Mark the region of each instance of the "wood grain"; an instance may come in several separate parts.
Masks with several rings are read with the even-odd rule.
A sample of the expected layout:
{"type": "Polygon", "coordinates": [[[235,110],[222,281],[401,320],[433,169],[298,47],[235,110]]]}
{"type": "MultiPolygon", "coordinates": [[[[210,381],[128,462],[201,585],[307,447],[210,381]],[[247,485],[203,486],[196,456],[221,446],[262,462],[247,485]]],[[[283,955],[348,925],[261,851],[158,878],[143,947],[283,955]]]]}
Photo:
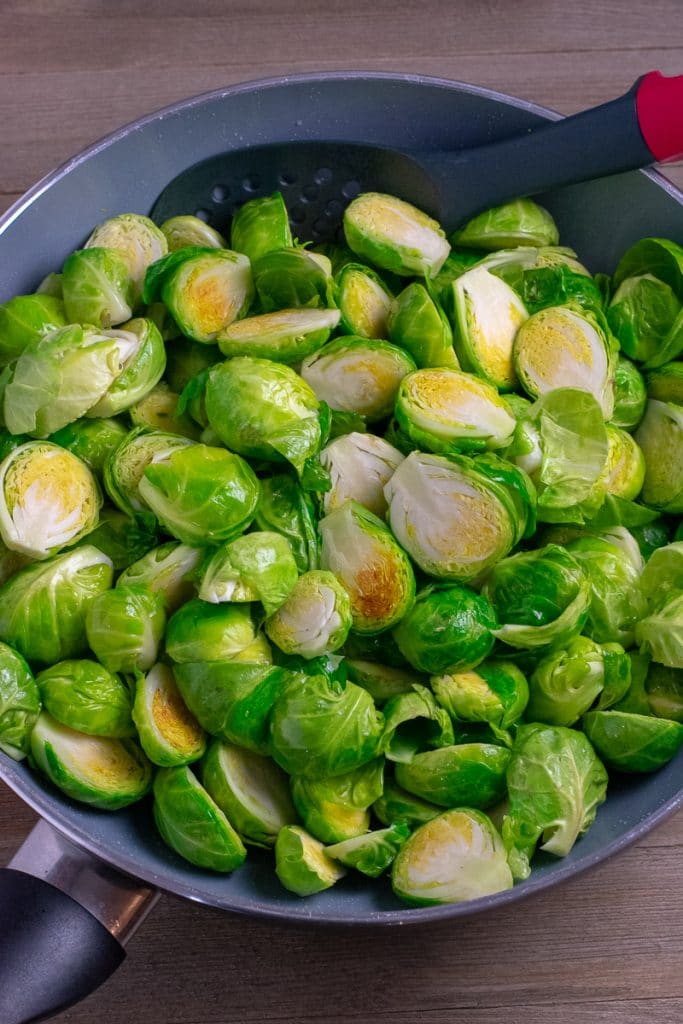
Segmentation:
{"type": "MultiPolygon", "coordinates": [[[[99,993],[58,1019],[69,1024],[347,1024],[518,1024],[678,1024],[683,1018],[683,816],[677,815],[599,869],[514,907],[478,918],[416,930],[308,930],[226,915],[167,896],[132,941],[126,963],[99,993]]],[[[344,0],[145,0],[0,0],[0,212],[47,171],[84,146],[142,114],[180,98],[237,81],[297,71],[357,68],[421,73],[468,81],[525,97],[567,113],[616,96],[651,67],[670,74],[683,72],[681,1],[579,0],[464,0],[344,0]]],[[[0,864],[5,864],[36,818],[12,793],[0,790],[0,864]]],[[[683,165],[665,169],[670,178],[683,188],[683,165]]]]}

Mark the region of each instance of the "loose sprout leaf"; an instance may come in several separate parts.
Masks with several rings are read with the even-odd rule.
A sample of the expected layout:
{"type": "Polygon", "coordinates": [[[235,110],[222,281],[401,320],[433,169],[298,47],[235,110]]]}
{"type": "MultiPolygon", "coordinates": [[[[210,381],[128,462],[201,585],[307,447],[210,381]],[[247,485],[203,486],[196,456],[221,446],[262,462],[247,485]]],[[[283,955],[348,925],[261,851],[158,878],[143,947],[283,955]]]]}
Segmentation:
{"type": "Polygon", "coordinates": [[[29,753],[31,732],[38,718],[41,708],[40,692],[28,665],[22,657],[8,645],[0,643],[0,749],[16,760],[21,760],[29,753]]]}

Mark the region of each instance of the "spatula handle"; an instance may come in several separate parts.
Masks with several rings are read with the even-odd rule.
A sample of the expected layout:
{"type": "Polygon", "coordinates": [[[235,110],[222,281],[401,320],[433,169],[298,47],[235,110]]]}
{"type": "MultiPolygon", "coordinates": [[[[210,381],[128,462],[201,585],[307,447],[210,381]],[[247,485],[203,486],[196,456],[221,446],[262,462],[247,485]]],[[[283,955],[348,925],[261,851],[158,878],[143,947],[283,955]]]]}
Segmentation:
{"type": "Polygon", "coordinates": [[[683,76],[666,77],[658,71],[653,71],[642,77],[636,85],[636,109],[639,126],[645,142],[655,161],[666,162],[683,157],[683,76]]]}

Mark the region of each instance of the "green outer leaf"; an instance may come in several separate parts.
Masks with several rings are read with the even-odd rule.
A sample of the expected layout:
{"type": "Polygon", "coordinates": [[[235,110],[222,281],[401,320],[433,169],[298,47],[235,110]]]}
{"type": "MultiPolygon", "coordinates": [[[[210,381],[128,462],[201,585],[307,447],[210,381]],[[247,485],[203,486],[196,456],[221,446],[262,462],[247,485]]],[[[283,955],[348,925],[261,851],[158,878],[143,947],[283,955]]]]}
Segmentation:
{"type": "Polygon", "coordinates": [[[336,843],[367,832],[370,825],[369,807],[382,797],[383,787],[384,758],[376,758],[358,768],[334,777],[311,778],[295,775],[291,777],[290,782],[294,805],[307,830],[322,842],[336,843]]]}
{"type": "Polygon", "coordinates": [[[505,774],[511,755],[509,749],[497,745],[482,743],[467,743],[448,746],[415,755],[409,763],[397,763],[396,768],[396,782],[409,792],[440,806],[449,808],[466,806],[484,809],[497,803],[505,793],[505,774]]]}
{"type": "Polygon", "coordinates": [[[66,315],[63,301],[59,298],[43,294],[17,296],[0,305],[0,366],[5,366],[20,356],[24,350],[51,332],[67,325],[66,315]]]}
{"type": "Polygon", "coordinates": [[[303,491],[292,475],[280,474],[260,480],[260,495],[255,514],[255,522],[261,530],[274,530],[286,537],[291,546],[299,572],[319,568],[319,542],[316,527],[315,513],[312,501],[303,491]]]}
{"type": "Polygon", "coordinates": [[[348,867],[352,867],[368,877],[377,878],[390,866],[401,847],[410,835],[410,828],[404,823],[395,823],[384,829],[375,831],[328,846],[325,851],[327,855],[348,867]]]}
{"type": "Polygon", "coordinates": [[[100,594],[92,600],[87,610],[86,625],[88,644],[100,662],[111,672],[132,672],[136,669],[146,671],[155,663],[166,623],[163,597],[153,592],[145,585],[129,585],[115,588],[100,594]]]}
{"type": "Polygon", "coordinates": [[[426,748],[437,748],[451,745],[454,741],[453,730],[447,711],[438,705],[428,688],[415,683],[410,693],[399,694],[389,699],[383,709],[385,723],[382,741],[382,748],[388,761],[409,762],[415,754],[426,748]]]}
{"type": "Polygon", "coordinates": [[[230,243],[232,248],[243,253],[253,262],[269,252],[293,245],[287,210],[281,192],[275,192],[271,195],[255,198],[246,202],[235,212],[230,225],[230,243]]]}
{"type": "Polygon", "coordinates": [[[683,590],[671,591],[666,597],[663,603],[659,604],[654,611],[636,625],[635,637],[641,651],[649,653],[654,661],[673,668],[683,668],[683,590]]]}
{"type": "Polygon", "coordinates": [[[326,855],[322,844],[299,827],[294,825],[288,825],[281,829],[275,844],[276,873],[284,887],[300,896],[309,896],[329,888],[345,874],[345,869],[326,855]]]}
{"type": "Polygon", "coordinates": [[[119,738],[130,738],[136,735],[131,715],[131,696],[128,686],[120,677],[111,673],[95,661],[85,659],[62,661],[44,670],[37,676],[36,681],[45,710],[57,721],[82,733],[119,738]]]}
{"type": "Polygon", "coordinates": [[[16,760],[21,760],[29,752],[31,732],[40,712],[41,704],[39,691],[30,668],[22,657],[9,646],[0,643],[0,749],[16,760]]]}
{"type": "Polygon", "coordinates": [[[373,804],[373,812],[380,822],[386,825],[405,821],[410,826],[421,825],[442,813],[442,809],[402,789],[391,779],[387,779],[382,795],[373,804]]]}
{"type": "Polygon", "coordinates": [[[494,644],[493,630],[499,625],[494,609],[487,597],[464,587],[452,585],[436,584],[423,589],[417,596],[415,602],[394,629],[393,636],[402,654],[416,670],[434,675],[444,672],[462,671],[474,667],[490,654],[494,644]]]}
{"type": "Polygon", "coordinates": [[[648,772],[657,770],[674,757],[683,744],[683,724],[669,720],[612,710],[590,712],[582,718],[582,728],[599,754],[609,766],[625,772],[648,772]]]}

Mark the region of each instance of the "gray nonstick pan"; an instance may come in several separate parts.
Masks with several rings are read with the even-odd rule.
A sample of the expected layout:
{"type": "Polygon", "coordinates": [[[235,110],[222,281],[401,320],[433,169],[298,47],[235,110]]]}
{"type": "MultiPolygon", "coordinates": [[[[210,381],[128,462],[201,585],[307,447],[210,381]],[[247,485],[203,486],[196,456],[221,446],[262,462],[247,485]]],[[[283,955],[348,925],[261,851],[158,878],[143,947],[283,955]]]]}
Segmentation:
{"type": "MultiPolygon", "coordinates": [[[[535,105],[461,83],[417,76],[351,72],[281,78],[237,85],[181,102],[133,123],[86,150],[42,180],[0,219],[0,301],[31,291],[106,217],[131,210],[156,216],[198,212],[220,228],[243,199],[279,188],[284,194],[298,237],[334,238],[345,204],[360,191],[378,187],[421,203],[453,226],[457,219],[518,192],[539,193],[557,221],[563,242],[575,248],[592,271],[612,271],[624,249],[643,236],[664,236],[683,243],[683,195],[656,172],[630,170],[676,152],[676,142],[637,118],[640,82],[607,113],[570,121],[571,144],[561,158],[562,133],[551,134],[558,116],[535,105]],[[451,206],[448,182],[427,156],[427,169],[396,179],[402,157],[386,157],[386,149],[417,155],[463,151],[522,136],[535,142],[522,146],[510,141],[504,162],[492,147],[485,162],[492,171],[477,194],[460,190],[461,203],[451,206]],[[598,163],[566,163],[581,148],[602,154],[598,163]],[[609,172],[610,176],[571,185],[566,183],[609,172]],[[365,157],[354,161],[354,146],[361,144],[365,157]],[[620,113],[622,128],[614,128],[614,112],[620,113]],[[606,145],[605,123],[614,133],[606,145]],[[620,160],[604,157],[610,147],[620,160]]],[[[468,903],[412,910],[397,902],[388,885],[347,878],[335,888],[303,901],[281,889],[269,857],[254,850],[244,866],[228,876],[203,872],[180,860],[156,834],[147,805],[104,814],[70,801],[33,774],[28,766],[0,754],[0,778],[43,817],[0,878],[0,1021],[4,1024],[29,1024],[69,1006],[96,988],[121,962],[125,942],[152,907],[161,890],[234,912],[315,924],[400,925],[463,917],[520,900],[593,866],[643,835],[683,803],[683,752],[657,774],[614,783],[594,825],[565,859],[539,858],[529,879],[510,890],[468,903]]],[[[450,168],[468,166],[463,153],[450,168]]]]}

